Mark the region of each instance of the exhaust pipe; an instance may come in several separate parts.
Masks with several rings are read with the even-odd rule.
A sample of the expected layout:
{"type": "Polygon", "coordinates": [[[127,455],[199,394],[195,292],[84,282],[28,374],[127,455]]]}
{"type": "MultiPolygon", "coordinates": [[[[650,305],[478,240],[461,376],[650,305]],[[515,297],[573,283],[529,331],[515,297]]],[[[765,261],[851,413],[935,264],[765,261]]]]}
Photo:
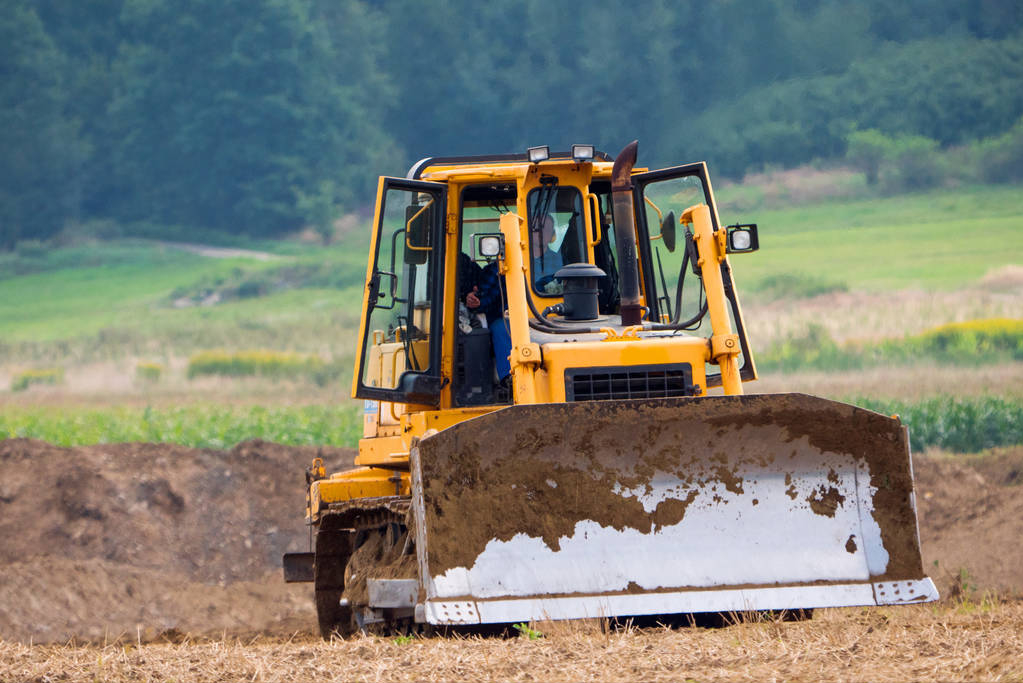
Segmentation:
{"type": "Polygon", "coordinates": [[[640,303],[639,279],[633,193],[631,175],[637,156],[638,141],[634,140],[626,146],[615,159],[612,172],[612,195],[616,248],[618,259],[620,298],[620,310],[623,325],[629,326],[641,324],[643,316],[643,308],[640,303]]]}

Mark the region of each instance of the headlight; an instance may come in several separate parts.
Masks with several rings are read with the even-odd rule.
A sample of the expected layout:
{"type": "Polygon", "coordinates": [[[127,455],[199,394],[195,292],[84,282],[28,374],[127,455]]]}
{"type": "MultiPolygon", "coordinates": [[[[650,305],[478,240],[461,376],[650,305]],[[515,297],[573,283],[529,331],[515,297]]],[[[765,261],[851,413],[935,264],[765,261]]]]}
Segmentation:
{"type": "Polygon", "coordinates": [[[495,257],[499,255],[501,250],[501,238],[494,236],[482,237],[480,241],[480,252],[483,257],[495,257]]]}
{"type": "Polygon", "coordinates": [[[498,233],[479,233],[472,235],[474,255],[474,259],[479,259],[492,260],[504,256],[504,239],[502,234],[498,233]]]}
{"type": "Polygon", "coordinates": [[[594,145],[586,145],[576,144],[572,146],[572,155],[574,160],[580,162],[593,160],[594,154],[594,145]]]}
{"type": "Polygon", "coordinates": [[[527,149],[527,158],[530,163],[538,163],[546,160],[550,157],[549,146],[545,145],[543,146],[532,147],[527,149]]]}
{"type": "Polygon", "coordinates": [[[726,227],[727,233],[727,253],[748,253],[758,250],[759,246],[757,228],[757,224],[742,224],[740,225],[731,225],[726,227]]]}
{"type": "Polygon", "coordinates": [[[732,233],[732,248],[736,250],[745,250],[749,248],[751,241],[750,232],[743,230],[738,230],[732,233]]]}

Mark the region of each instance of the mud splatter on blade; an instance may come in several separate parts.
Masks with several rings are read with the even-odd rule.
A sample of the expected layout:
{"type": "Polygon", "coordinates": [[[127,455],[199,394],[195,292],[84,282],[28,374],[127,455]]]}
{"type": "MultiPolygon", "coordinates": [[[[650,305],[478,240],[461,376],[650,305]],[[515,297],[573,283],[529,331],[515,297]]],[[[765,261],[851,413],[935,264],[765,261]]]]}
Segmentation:
{"type": "Polygon", "coordinates": [[[584,617],[922,602],[938,598],[932,582],[922,572],[907,433],[897,420],[845,404],[798,394],[512,406],[455,426],[421,441],[411,454],[419,570],[425,590],[424,618],[431,623],[484,623],[584,617]]]}

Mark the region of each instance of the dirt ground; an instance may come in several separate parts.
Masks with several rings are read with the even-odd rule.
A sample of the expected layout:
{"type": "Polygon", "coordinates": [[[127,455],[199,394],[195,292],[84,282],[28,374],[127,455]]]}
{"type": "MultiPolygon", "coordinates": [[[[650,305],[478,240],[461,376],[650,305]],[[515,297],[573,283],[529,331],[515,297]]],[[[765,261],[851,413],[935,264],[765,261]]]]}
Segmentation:
{"type": "MultiPolygon", "coordinates": [[[[303,522],[304,470],[315,456],[323,457],[329,471],[349,464],[355,454],[349,449],[290,447],[251,441],[226,451],[200,450],[157,444],[120,444],[63,449],[33,440],[0,440],[0,642],[15,643],[63,643],[71,639],[99,642],[120,638],[149,641],[186,633],[194,637],[313,637],[315,621],[309,584],[284,585],[281,578],[280,555],[308,549],[308,531],[303,522]]],[[[1009,597],[1023,589],[1023,488],[1023,446],[975,457],[935,455],[916,456],[914,463],[925,565],[944,595],[965,591],[978,600],[985,591],[1009,597]]]]}
{"type": "Polygon", "coordinates": [[[284,585],[281,575],[281,557],[284,552],[308,550],[309,536],[304,521],[305,468],[318,456],[333,470],[352,464],[352,449],[290,447],[252,440],[227,451],[199,450],[164,444],[120,444],[65,449],[37,441],[14,439],[0,443],[0,639],[39,642],[64,641],[71,637],[94,640],[126,633],[151,637],[171,629],[193,633],[289,633],[314,627],[315,618],[308,584],[284,585]]]}
{"type": "Polygon", "coordinates": [[[988,607],[950,608],[885,608],[828,610],[806,623],[742,622],[724,629],[641,629],[601,630],[598,624],[575,622],[537,625],[544,637],[394,639],[369,636],[326,642],[313,637],[237,639],[225,638],[139,643],[132,641],[87,646],[68,644],[42,646],[0,642],[0,680],[133,683],[137,681],[259,681],[264,683],[300,681],[807,681],[1023,681],[1023,603],[1015,602],[988,607]]]}

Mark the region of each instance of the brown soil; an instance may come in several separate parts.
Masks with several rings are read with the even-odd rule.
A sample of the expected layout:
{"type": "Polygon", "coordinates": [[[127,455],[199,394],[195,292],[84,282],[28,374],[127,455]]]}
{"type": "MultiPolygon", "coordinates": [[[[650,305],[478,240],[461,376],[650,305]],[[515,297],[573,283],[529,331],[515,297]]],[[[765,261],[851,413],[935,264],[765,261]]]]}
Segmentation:
{"type": "MultiPolygon", "coordinates": [[[[308,550],[308,530],[303,523],[304,470],[314,456],[322,456],[331,471],[351,464],[352,450],[288,447],[253,441],[227,451],[198,450],[160,444],[124,444],[66,449],[27,439],[0,442],[0,641],[62,642],[70,638],[97,640],[119,637],[152,639],[165,632],[220,635],[315,633],[316,623],[310,584],[283,585],[280,569],[281,553],[308,550]]],[[[925,568],[946,596],[952,589],[1014,593],[1023,588],[1023,552],[1018,541],[1023,535],[1023,447],[999,450],[983,457],[919,456],[914,459],[925,568]]]]}
{"type": "Polygon", "coordinates": [[[924,566],[945,596],[960,590],[1019,595],[1023,590],[1023,445],[993,450],[980,456],[936,455],[914,458],[914,466],[924,566]]]}
{"type": "Polygon", "coordinates": [[[227,451],[199,450],[164,444],[115,444],[65,449],[29,439],[0,440],[0,630],[0,638],[42,642],[78,637],[97,638],[129,632],[175,629],[192,632],[284,630],[308,627],[313,619],[311,591],[306,584],[283,585],[280,560],[284,552],[308,550],[309,534],[304,522],[305,469],[317,455],[333,470],[352,464],[352,449],[290,447],[252,440],[227,451]]]}

